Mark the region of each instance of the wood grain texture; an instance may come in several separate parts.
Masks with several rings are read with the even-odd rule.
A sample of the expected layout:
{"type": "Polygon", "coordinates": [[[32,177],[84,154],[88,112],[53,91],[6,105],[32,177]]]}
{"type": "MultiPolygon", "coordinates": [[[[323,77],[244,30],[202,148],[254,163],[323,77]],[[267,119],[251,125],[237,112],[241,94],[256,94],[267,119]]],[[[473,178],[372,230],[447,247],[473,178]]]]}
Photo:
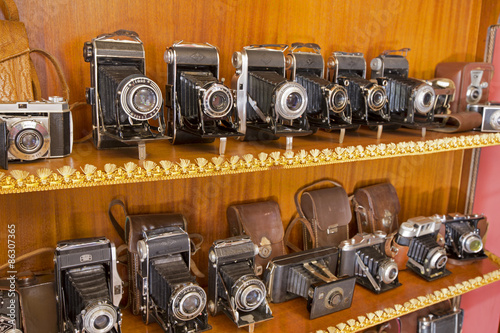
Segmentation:
{"type": "MultiPolygon", "coordinates": [[[[26,25],[31,47],[42,48],[54,54],[60,61],[69,83],[72,94],[71,102],[84,101],[85,87],[90,84],[89,65],[83,61],[82,51],[83,43],[103,33],[124,29],[137,31],[145,44],[148,75],[163,88],[166,82],[166,65],[163,59],[164,50],[176,40],[199,42],[208,42],[220,48],[221,76],[229,80],[234,72],[230,60],[233,53],[250,44],[308,42],[318,43],[322,48],[323,55],[327,57],[334,51],[364,52],[367,62],[385,50],[406,47],[413,49],[408,56],[411,76],[427,79],[433,77],[435,65],[443,61],[475,61],[482,4],[482,0],[446,0],[437,2],[430,0],[406,1],[402,0],[350,1],[313,0],[241,1],[234,0],[196,1],[151,0],[146,3],[142,1],[106,0],[73,1],[67,0],[43,0],[37,1],[17,0],[21,19],[26,25]]],[[[35,59],[45,96],[60,93],[57,88],[55,72],[39,59],[35,59]]],[[[80,138],[89,132],[91,127],[90,107],[85,106],[75,111],[75,137],[80,138]]]]}

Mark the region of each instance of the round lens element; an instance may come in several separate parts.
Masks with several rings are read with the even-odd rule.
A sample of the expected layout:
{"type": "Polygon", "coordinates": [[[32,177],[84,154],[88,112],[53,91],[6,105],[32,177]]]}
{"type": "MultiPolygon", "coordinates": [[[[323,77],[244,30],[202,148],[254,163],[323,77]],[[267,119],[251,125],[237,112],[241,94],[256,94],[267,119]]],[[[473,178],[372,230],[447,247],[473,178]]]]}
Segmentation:
{"type": "Polygon", "coordinates": [[[382,282],[386,284],[392,283],[397,277],[398,273],[398,269],[397,264],[393,261],[395,260],[387,259],[380,263],[378,275],[382,282]]]}
{"type": "Polygon", "coordinates": [[[215,118],[220,118],[224,117],[230,113],[233,108],[234,99],[231,90],[222,84],[214,83],[205,92],[203,96],[203,104],[204,108],[203,111],[208,117],[215,118]]]}
{"type": "Polygon", "coordinates": [[[255,310],[264,301],[266,292],[265,286],[261,280],[257,278],[253,275],[244,275],[237,280],[233,285],[232,290],[232,296],[233,294],[235,299],[237,308],[243,311],[249,312],[255,310]]]}
{"type": "Polygon", "coordinates": [[[297,119],[304,113],[307,107],[308,101],[307,92],[303,86],[295,82],[291,82],[287,81],[277,88],[275,98],[275,109],[278,115],[283,118],[289,120],[297,119]]]}
{"type": "Polygon", "coordinates": [[[105,333],[110,331],[117,322],[117,312],[115,308],[111,304],[107,304],[97,303],[98,304],[93,304],[87,307],[83,316],[83,327],[84,331],[91,333],[105,333]]]}
{"type": "Polygon", "coordinates": [[[136,90],[132,98],[133,104],[136,109],[143,113],[147,113],[153,110],[156,104],[157,95],[155,94],[154,90],[149,87],[143,87],[137,90],[136,90]]]}
{"type": "Polygon", "coordinates": [[[176,318],[182,321],[187,321],[193,319],[201,313],[205,307],[206,303],[206,295],[204,290],[197,284],[190,283],[183,286],[177,290],[174,294],[172,298],[172,312],[176,318]]]}
{"type": "Polygon", "coordinates": [[[414,107],[416,111],[421,114],[426,114],[433,110],[436,96],[435,92],[433,87],[425,83],[421,84],[415,93],[414,107]]]}
{"type": "Polygon", "coordinates": [[[18,146],[19,150],[27,154],[34,153],[40,149],[43,145],[43,137],[40,132],[33,129],[25,129],[19,133],[16,139],[16,145],[18,146]]]}
{"type": "Polygon", "coordinates": [[[346,107],[348,103],[348,98],[347,91],[344,87],[337,85],[335,87],[330,90],[329,106],[332,111],[338,113],[342,112],[346,107]]]}
{"type": "Polygon", "coordinates": [[[469,86],[466,93],[466,100],[468,104],[475,104],[479,103],[482,97],[482,89],[479,87],[473,86],[469,86]]]}
{"type": "Polygon", "coordinates": [[[431,258],[429,260],[429,267],[432,269],[440,269],[444,268],[446,264],[448,259],[445,250],[441,247],[437,246],[431,250],[430,251],[427,257],[427,258],[431,258]]]}
{"type": "Polygon", "coordinates": [[[300,94],[296,92],[293,92],[286,97],[286,105],[290,110],[295,111],[300,108],[300,107],[302,104],[302,98],[300,94]]]}
{"type": "Polygon", "coordinates": [[[47,157],[50,146],[50,136],[47,129],[43,123],[32,119],[21,120],[12,124],[8,134],[9,146],[9,151],[16,159],[23,160],[33,160],[44,157],[47,157]]]}
{"type": "Polygon", "coordinates": [[[104,315],[101,315],[94,319],[94,328],[101,330],[108,326],[110,322],[110,318],[108,316],[104,315]]]}
{"type": "Polygon", "coordinates": [[[373,110],[374,111],[378,111],[382,109],[385,105],[387,98],[387,96],[385,90],[380,86],[376,85],[369,89],[368,94],[367,101],[369,108],[373,110]]]}
{"type": "Polygon", "coordinates": [[[465,252],[470,253],[476,253],[480,252],[483,248],[483,244],[482,240],[479,235],[473,232],[470,232],[463,235],[462,234],[461,240],[462,246],[465,252]]]}

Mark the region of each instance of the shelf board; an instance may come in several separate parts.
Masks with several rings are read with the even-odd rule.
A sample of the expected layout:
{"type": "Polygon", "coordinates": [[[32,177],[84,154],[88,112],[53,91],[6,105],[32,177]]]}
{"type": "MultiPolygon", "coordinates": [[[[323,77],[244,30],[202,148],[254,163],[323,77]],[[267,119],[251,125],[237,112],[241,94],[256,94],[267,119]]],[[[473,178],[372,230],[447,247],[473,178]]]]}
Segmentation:
{"type": "MultiPolygon", "coordinates": [[[[490,258],[467,265],[459,266],[448,264],[447,267],[453,274],[431,282],[425,281],[409,271],[400,271],[399,280],[402,286],[381,294],[377,295],[358,285],[355,288],[352,306],[348,309],[309,321],[309,314],[306,308],[306,300],[301,298],[279,304],[271,304],[274,319],[255,325],[255,332],[313,332],[322,331],[332,333],[353,332],[370,327],[460,295],[494,282],[500,280],[500,259],[492,254],[488,253],[490,258]]],[[[123,321],[122,328],[124,332],[135,332],[162,333],[161,327],[154,323],[145,327],[140,316],[133,316],[128,309],[123,311],[123,321]]],[[[212,332],[245,332],[245,329],[238,329],[229,318],[222,314],[213,317],[209,316],[209,323],[212,327],[212,332]]]]}
{"type": "Polygon", "coordinates": [[[147,161],[139,161],[137,147],[101,150],[96,150],[90,141],[75,144],[71,155],[65,158],[41,160],[28,163],[10,163],[8,171],[0,173],[0,194],[29,192],[116,184],[232,174],[261,171],[278,168],[294,168],[375,159],[427,154],[448,151],[491,146],[500,144],[500,133],[492,133],[488,134],[475,132],[452,134],[447,133],[427,132],[426,137],[422,139],[420,131],[405,129],[384,132],[380,139],[376,139],[376,132],[361,127],[359,131],[348,132],[343,143],[338,143],[338,133],[319,132],[309,137],[295,137],[291,155],[285,154],[285,140],[242,142],[228,138],[226,153],[222,159],[218,156],[218,141],[208,144],[172,145],[164,141],[147,144],[147,161]],[[37,172],[43,167],[46,172],[44,176],[37,172]]]}

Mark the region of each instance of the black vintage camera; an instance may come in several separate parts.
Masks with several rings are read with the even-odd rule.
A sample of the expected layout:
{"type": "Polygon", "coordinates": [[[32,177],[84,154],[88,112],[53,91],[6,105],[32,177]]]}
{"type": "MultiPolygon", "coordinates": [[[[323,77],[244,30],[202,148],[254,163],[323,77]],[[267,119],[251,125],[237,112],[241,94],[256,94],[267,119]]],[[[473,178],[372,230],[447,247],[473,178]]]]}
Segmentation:
{"type": "Polygon", "coordinates": [[[449,258],[459,260],[474,260],[486,258],[483,248],[483,243],[478,226],[479,221],[486,218],[482,215],[472,215],[472,216],[456,213],[440,217],[445,226],[445,247],[449,258]]]}
{"type": "Polygon", "coordinates": [[[312,319],[345,309],[351,306],[356,277],[346,277],[340,278],[335,275],[338,256],[338,249],[334,247],[322,247],[276,257],[270,262],[265,273],[265,279],[270,301],[274,303],[280,303],[298,297],[307,298],[307,308],[310,313],[310,319],[312,319]]]}
{"type": "Polygon", "coordinates": [[[480,128],[476,128],[475,130],[479,130],[483,132],[500,132],[500,104],[479,105],[468,105],[468,110],[480,113],[482,116],[482,123],[480,128]]]}
{"type": "MultiPolygon", "coordinates": [[[[386,106],[387,100],[387,96],[383,86],[384,82],[377,84],[366,79],[366,62],[362,53],[333,52],[327,63],[327,78],[332,82],[337,83],[346,88],[349,100],[353,123],[362,124],[372,126],[381,126],[390,120],[390,113],[386,106]]],[[[380,130],[379,136],[382,134],[380,130]]]]}
{"type": "Polygon", "coordinates": [[[397,265],[393,259],[388,257],[384,252],[384,247],[386,240],[386,233],[377,230],[374,234],[359,234],[348,240],[341,242],[339,246],[340,254],[340,260],[338,272],[338,276],[356,276],[357,282],[366,288],[378,294],[392,289],[401,285],[398,280],[398,269],[397,265]]]}
{"type": "Polygon", "coordinates": [[[106,332],[115,333],[121,333],[121,312],[118,306],[122,296],[122,282],[117,272],[116,265],[116,251],[113,243],[103,237],[97,238],[78,239],[59,242],[55,252],[55,280],[57,303],[58,324],[60,333],[102,333],[106,332]]]}
{"type": "Polygon", "coordinates": [[[219,52],[217,47],[207,44],[199,44],[185,43],[181,41],[168,48],[165,54],[165,60],[168,65],[168,82],[166,88],[166,105],[168,109],[167,132],[172,138],[172,143],[176,144],[196,142],[212,142],[217,138],[221,138],[221,154],[224,154],[225,141],[227,137],[244,135],[238,132],[238,115],[236,111],[233,92],[219,80],[219,52]]]}
{"type": "MultiPolygon", "coordinates": [[[[125,147],[139,144],[140,149],[144,148],[144,142],[149,140],[166,139],[163,109],[163,100],[161,91],[157,84],[146,76],[145,53],[143,44],[136,32],[120,30],[113,33],[101,35],[84,44],[83,52],[85,61],[90,62],[91,78],[91,87],[86,90],[87,103],[92,105],[93,133],[94,144],[98,149],[105,148],[125,147]],[[152,120],[157,120],[158,126],[153,125],[152,120]]],[[[145,157],[145,151],[140,151],[140,158],[145,157]]]]}
{"type": "Polygon", "coordinates": [[[392,122],[412,127],[428,127],[434,120],[434,111],[436,95],[433,87],[425,81],[408,77],[409,69],[409,65],[406,56],[408,49],[386,51],[371,61],[371,79],[377,79],[378,84],[385,82],[385,87],[388,99],[388,109],[391,113],[390,117],[392,122]],[[402,54],[394,54],[402,52],[402,54]]]}
{"type": "Polygon", "coordinates": [[[72,152],[73,138],[73,128],[72,115],[67,102],[60,97],[53,96],[46,101],[7,103],[0,103],[0,167],[7,170],[9,161],[29,161],[44,158],[54,158],[66,156],[72,152]]]}
{"type": "Polygon", "coordinates": [[[255,324],[273,318],[271,310],[266,300],[266,288],[263,282],[254,274],[254,258],[258,251],[258,247],[252,242],[248,236],[237,236],[214,242],[209,252],[209,263],[208,310],[213,317],[221,311],[225,313],[239,328],[248,326],[251,332],[255,324]]]}
{"type": "Polygon", "coordinates": [[[352,118],[348,95],[346,88],[336,83],[332,83],[324,78],[324,62],[318,45],[312,43],[306,44],[298,43],[294,43],[286,58],[287,62],[287,66],[290,71],[290,79],[300,84],[305,87],[308,95],[308,103],[306,113],[310,125],[313,130],[322,129],[326,131],[341,130],[341,143],[346,128],[353,128],[358,126],[352,124],[352,118]],[[301,49],[310,47],[315,52],[306,52],[301,49]]]}
{"type": "Polygon", "coordinates": [[[434,216],[430,217],[417,217],[411,218],[406,222],[402,223],[396,237],[396,243],[403,246],[407,246],[408,250],[407,254],[408,258],[407,267],[425,279],[430,281],[452,274],[446,268],[446,264],[448,260],[445,249],[437,243],[437,238],[441,225],[441,220],[434,216]]]}
{"type": "Polygon", "coordinates": [[[276,139],[283,136],[287,137],[287,149],[291,149],[293,136],[303,136],[312,134],[305,112],[308,104],[307,90],[301,85],[286,79],[286,68],[284,52],[288,49],[286,45],[253,45],[244,48],[241,52],[234,52],[232,59],[232,64],[237,69],[232,81],[232,87],[237,93],[237,105],[240,123],[239,131],[245,134],[244,140],[265,140],[276,139]]]}
{"type": "Polygon", "coordinates": [[[207,319],[206,302],[207,298],[204,290],[197,284],[196,279],[190,272],[190,242],[188,234],[179,227],[165,227],[143,232],[143,238],[137,242],[137,249],[140,260],[137,288],[141,297],[141,307],[143,320],[147,325],[153,319],[161,326],[164,331],[169,333],[192,332],[192,333],[205,331],[211,329],[207,319]]]}

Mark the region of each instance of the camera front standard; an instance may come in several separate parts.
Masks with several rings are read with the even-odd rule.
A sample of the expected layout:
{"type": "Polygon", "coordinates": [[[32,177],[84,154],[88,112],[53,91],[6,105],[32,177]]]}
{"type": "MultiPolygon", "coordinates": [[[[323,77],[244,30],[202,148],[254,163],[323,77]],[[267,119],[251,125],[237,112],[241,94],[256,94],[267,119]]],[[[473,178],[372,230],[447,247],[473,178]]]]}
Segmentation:
{"type": "Polygon", "coordinates": [[[473,260],[477,260],[486,258],[483,247],[483,242],[480,234],[480,230],[478,226],[480,221],[485,219],[485,215],[465,215],[456,213],[445,216],[440,216],[442,222],[445,226],[445,248],[450,259],[462,261],[473,260]]]}

